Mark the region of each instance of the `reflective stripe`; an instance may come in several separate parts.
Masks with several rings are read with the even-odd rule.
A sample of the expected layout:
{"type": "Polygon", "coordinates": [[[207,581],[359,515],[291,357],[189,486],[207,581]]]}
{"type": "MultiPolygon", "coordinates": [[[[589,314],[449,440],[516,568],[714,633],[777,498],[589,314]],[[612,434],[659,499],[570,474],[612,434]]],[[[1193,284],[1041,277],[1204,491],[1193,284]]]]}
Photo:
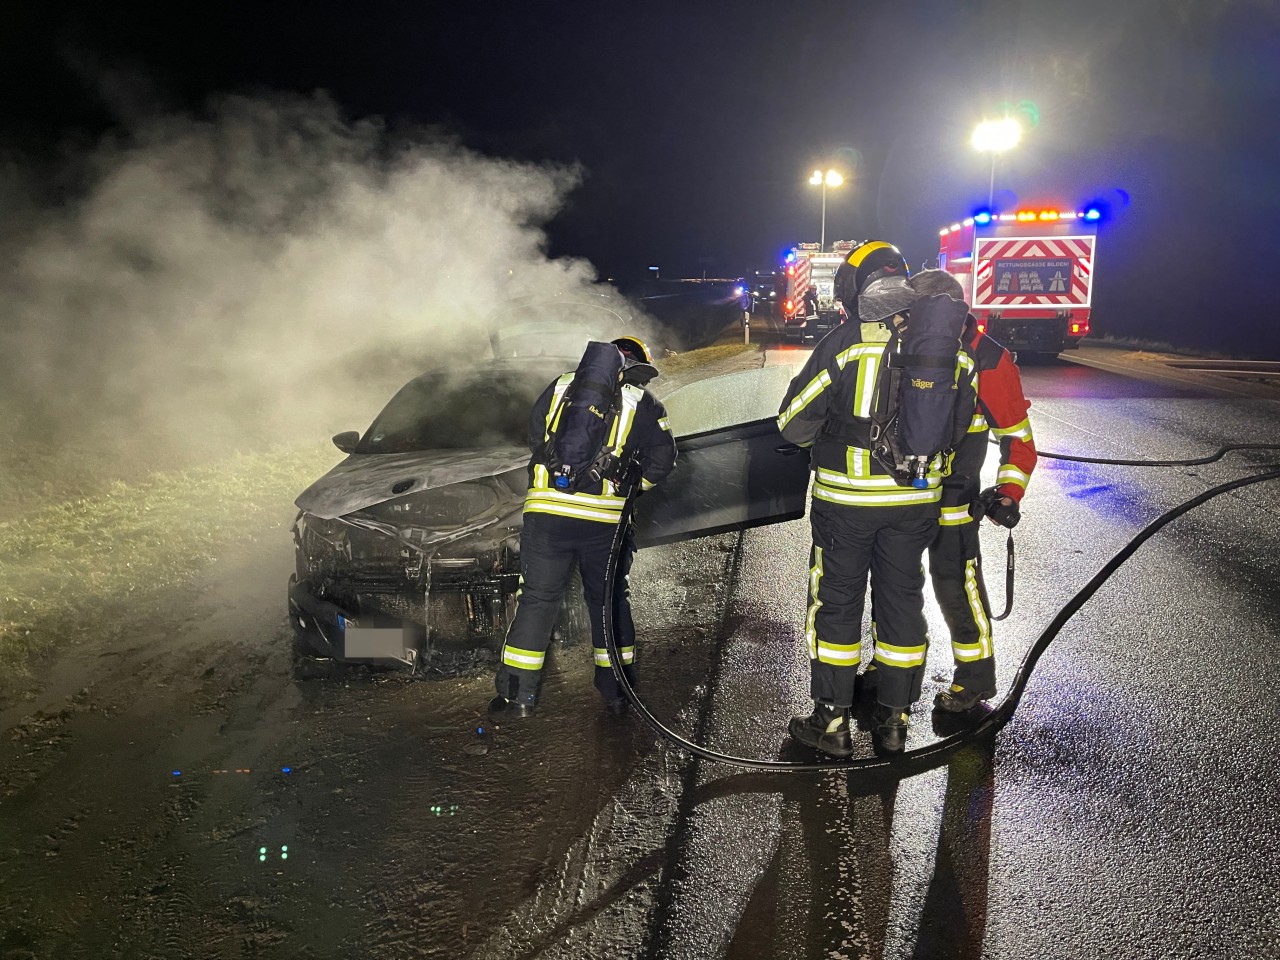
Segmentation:
{"type": "Polygon", "coordinates": [[[971,522],[973,518],[969,514],[967,506],[943,506],[941,510],[940,524],[944,526],[956,526],[971,522]]]}
{"type": "Polygon", "coordinates": [[[1032,441],[1033,437],[1029,419],[1025,419],[1019,423],[1009,427],[1004,428],[992,427],[993,436],[1000,438],[1009,437],[1026,441],[1032,441]]]}
{"type": "Polygon", "coordinates": [[[827,370],[823,370],[794,398],[785,411],[779,414],[777,422],[780,431],[832,382],[827,370]]]}
{"type": "MultiPolygon", "coordinates": [[[[836,362],[841,371],[852,360],[860,360],[865,357],[879,356],[885,349],[884,342],[872,344],[860,343],[847,349],[836,356],[836,362]]],[[[887,331],[885,339],[887,341],[887,331]]]]}
{"type": "Polygon", "coordinates": [[[1025,490],[1029,479],[1028,475],[1017,467],[1011,464],[1003,464],[998,471],[996,481],[997,486],[1007,483],[1015,485],[1025,490]]]}
{"type": "Polygon", "coordinates": [[[853,407],[853,416],[865,418],[870,416],[875,393],[876,375],[883,353],[884,348],[880,347],[875,354],[869,354],[863,357],[858,372],[853,407]]]}
{"type": "Polygon", "coordinates": [[[614,523],[620,522],[621,511],[612,511],[597,509],[570,504],[531,499],[526,499],[524,507],[524,513],[543,513],[572,518],[614,523]]]}
{"type": "MultiPolygon", "coordinates": [[[[917,488],[901,486],[892,476],[882,475],[849,475],[819,467],[815,474],[816,481],[826,486],[864,490],[913,490],[917,488]]],[[[926,476],[930,488],[937,486],[941,483],[941,471],[931,470],[926,476]]],[[[855,450],[867,453],[859,448],[849,448],[855,450]]]]}
{"type": "Polygon", "coordinates": [[[669,433],[670,431],[670,425],[669,418],[664,416],[664,417],[659,418],[658,423],[659,428],[669,433]]]}
{"type": "Polygon", "coordinates": [[[941,487],[919,490],[897,487],[898,492],[872,490],[868,491],[853,491],[839,490],[815,483],[813,490],[813,497],[828,502],[847,505],[864,506],[908,505],[937,502],[941,497],[941,487]]]}
{"type": "Polygon", "coordinates": [[[877,641],[875,648],[875,658],[888,665],[903,667],[913,667],[922,665],[925,660],[927,645],[922,645],[910,647],[895,646],[877,641]]]}
{"type": "Polygon", "coordinates": [[[975,412],[967,429],[969,433],[981,432],[988,429],[988,424],[983,414],[975,412]]]}
{"type": "Polygon", "coordinates": [[[536,499],[578,504],[605,509],[619,509],[626,503],[626,498],[612,493],[593,494],[577,492],[573,493],[552,488],[543,489],[530,489],[526,496],[527,500],[536,499]]]}
{"type": "Polygon", "coordinates": [[[656,484],[652,482],[642,478],[641,481],[641,490],[646,492],[654,488],[656,484]]]}
{"type": "Polygon", "coordinates": [[[977,562],[971,558],[965,564],[965,593],[973,621],[978,630],[977,649],[976,655],[968,656],[961,656],[962,647],[953,644],[953,653],[956,659],[961,661],[981,659],[992,655],[992,644],[991,625],[981,600],[977,579],[977,562]]]}
{"type": "Polygon", "coordinates": [[[857,666],[860,661],[860,644],[847,645],[843,644],[832,644],[818,639],[817,644],[817,659],[821,662],[836,666],[857,666]]]}
{"type": "Polygon", "coordinates": [[[818,659],[818,643],[816,635],[815,619],[818,611],[821,607],[822,603],[818,596],[820,583],[823,573],[822,548],[815,545],[813,549],[814,555],[814,563],[809,572],[809,586],[810,602],[806,622],[806,636],[811,660],[818,659]]]}
{"type": "Polygon", "coordinates": [[[846,262],[855,267],[859,266],[869,253],[879,249],[894,249],[891,244],[883,241],[869,241],[860,245],[853,250],[846,259],[846,262]]]}
{"type": "MultiPolygon", "coordinates": [[[[611,667],[611,662],[607,648],[593,648],[594,661],[596,666],[607,668],[611,667]]],[[[623,646],[619,648],[624,665],[633,663],[634,659],[634,646],[623,646]]]]}
{"type": "Polygon", "coordinates": [[[542,669],[546,656],[545,652],[530,651],[504,645],[503,656],[503,663],[508,666],[519,669],[535,671],[542,669]]]}

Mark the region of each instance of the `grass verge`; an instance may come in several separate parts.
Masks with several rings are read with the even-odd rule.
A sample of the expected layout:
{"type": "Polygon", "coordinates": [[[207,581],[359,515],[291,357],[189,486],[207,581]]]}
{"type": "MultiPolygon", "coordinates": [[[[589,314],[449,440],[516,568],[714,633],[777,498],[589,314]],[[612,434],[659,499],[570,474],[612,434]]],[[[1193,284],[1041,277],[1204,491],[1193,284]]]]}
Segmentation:
{"type": "Polygon", "coordinates": [[[76,642],[99,627],[107,611],[138,607],[166,588],[188,583],[230,545],[256,540],[265,534],[277,538],[292,519],[288,508],[297,493],[334,463],[340,455],[328,445],[309,449],[242,454],[216,464],[173,473],[157,473],[139,483],[114,482],[104,494],[47,506],[0,524],[0,667],[24,674],[32,656],[47,652],[54,643],[76,642]]]}

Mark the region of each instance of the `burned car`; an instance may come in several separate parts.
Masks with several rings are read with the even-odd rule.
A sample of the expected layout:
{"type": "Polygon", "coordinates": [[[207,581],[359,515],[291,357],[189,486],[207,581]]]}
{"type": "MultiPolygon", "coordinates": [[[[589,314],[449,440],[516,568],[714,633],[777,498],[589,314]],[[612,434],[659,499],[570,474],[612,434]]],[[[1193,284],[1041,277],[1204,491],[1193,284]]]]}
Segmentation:
{"type": "Polygon", "coordinates": [[[336,436],[333,442],[349,456],[296,498],[300,512],[294,525],[296,571],[289,588],[290,613],[296,629],[317,654],[344,659],[400,659],[411,663],[425,647],[432,627],[441,639],[468,641],[502,635],[512,610],[519,577],[518,544],[529,452],[526,440],[531,406],[547,384],[566,369],[564,359],[512,358],[496,360],[464,371],[436,371],[419,376],[400,389],[362,436],[353,432],[336,436]]]}
{"type": "MultiPolygon", "coordinates": [[[[519,538],[527,480],[529,414],[546,384],[576,364],[577,356],[530,356],[506,338],[494,344],[495,358],[462,371],[433,371],[414,378],[396,394],[362,436],[352,431],[333,440],[349,456],[303,492],[296,501],[300,511],[293,527],[297,560],[288,591],[290,617],[299,640],[314,654],[345,661],[419,664],[431,654],[452,650],[498,649],[514,610],[519,578],[519,538]]],[[[778,366],[721,378],[690,384],[665,398],[681,450],[677,472],[637,504],[637,541],[642,547],[802,516],[808,477],[807,457],[785,456],[772,416],[789,372],[778,366]]],[[[580,588],[568,590],[557,629],[564,636],[585,636],[588,626],[580,588]]],[[[580,351],[587,339],[604,337],[577,329],[553,352],[580,351]]],[[[548,347],[547,329],[531,341],[548,347]]],[[[517,336],[530,336],[527,323],[517,336]]]]}

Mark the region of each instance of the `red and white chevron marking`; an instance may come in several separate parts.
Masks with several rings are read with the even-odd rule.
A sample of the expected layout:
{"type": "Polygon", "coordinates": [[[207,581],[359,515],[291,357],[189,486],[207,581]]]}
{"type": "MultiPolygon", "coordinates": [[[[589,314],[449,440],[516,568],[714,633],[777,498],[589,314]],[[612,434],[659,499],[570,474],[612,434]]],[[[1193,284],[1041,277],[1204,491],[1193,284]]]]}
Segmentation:
{"type": "Polygon", "coordinates": [[[979,240],[975,252],[976,285],[973,302],[974,306],[1058,305],[1085,305],[1089,304],[1092,273],[1093,237],[1070,238],[1026,238],[979,240]],[[1069,258],[1073,261],[1070,292],[1061,294],[1000,294],[993,290],[994,261],[1020,258],[1031,259],[1056,258],[1069,258]]]}
{"type": "Polygon", "coordinates": [[[794,295],[797,300],[802,300],[810,285],[811,271],[811,261],[806,257],[800,257],[795,264],[794,289],[794,295]]]}

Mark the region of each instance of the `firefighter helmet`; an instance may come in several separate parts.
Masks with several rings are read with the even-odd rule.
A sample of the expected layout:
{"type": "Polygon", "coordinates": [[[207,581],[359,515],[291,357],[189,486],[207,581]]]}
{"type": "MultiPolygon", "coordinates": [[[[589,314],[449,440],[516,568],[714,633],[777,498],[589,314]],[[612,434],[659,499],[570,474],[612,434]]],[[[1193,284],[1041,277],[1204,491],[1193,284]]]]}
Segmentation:
{"type": "Polygon", "coordinates": [[[857,297],[871,281],[887,277],[900,277],[905,280],[909,275],[909,269],[905,259],[896,246],[884,241],[872,240],[863,242],[854,248],[838,269],[835,276],[835,297],[842,302],[849,316],[857,316],[857,297]]]}
{"type": "Polygon", "coordinates": [[[646,344],[637,337],[625,336],[610,341],[623,354],[623,378],[625,382],[641,386],[658,376],[658,372],[652,361],[652,355],[646,344]]]}

